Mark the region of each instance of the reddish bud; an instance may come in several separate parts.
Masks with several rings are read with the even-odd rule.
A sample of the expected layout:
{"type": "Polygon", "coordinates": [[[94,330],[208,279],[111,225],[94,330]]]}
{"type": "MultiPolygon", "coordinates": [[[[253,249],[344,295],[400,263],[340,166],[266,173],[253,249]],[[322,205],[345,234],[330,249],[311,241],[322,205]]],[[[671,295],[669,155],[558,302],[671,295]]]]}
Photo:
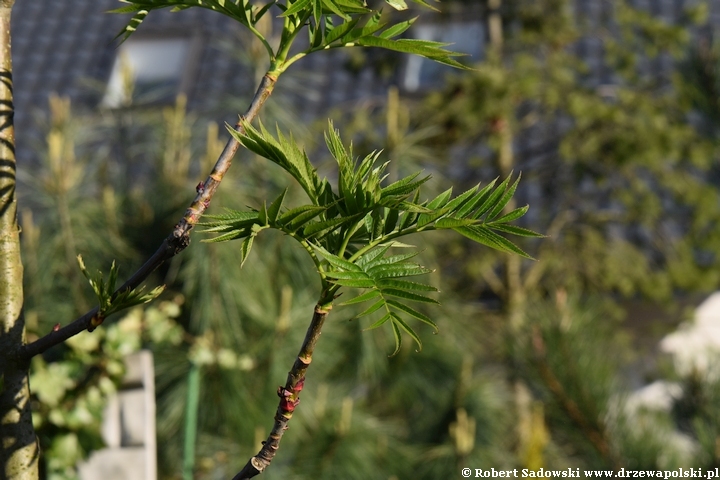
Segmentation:
{"type": "Polygon", "coordinates": [[[57,323],[53,326],[52,331],[55,332],[56,332],[60,330],[61,326],[59,323],[57,323]]]}
{"type": "Polygon", "coordinates": [[[281,400],[280,405],[281,410],[288,413],[292,413],[296,407],[300,402],[299,398],[298,400],[293,400],[289,398],[285,398],[281,400]]]}
{"type": "Polygon", "coordinates": [[[203,193],[205,189],[205,187],[204,182],[200,181],[196,187],[196,192],[199,193],[203,193]]]}
{"type": "Polygon", "coordinates": [[[304,386],[305,378],[301,378],[297,383],[294,388],[293,391],[297,393],[298,393],[302,390],[304,386]]]}

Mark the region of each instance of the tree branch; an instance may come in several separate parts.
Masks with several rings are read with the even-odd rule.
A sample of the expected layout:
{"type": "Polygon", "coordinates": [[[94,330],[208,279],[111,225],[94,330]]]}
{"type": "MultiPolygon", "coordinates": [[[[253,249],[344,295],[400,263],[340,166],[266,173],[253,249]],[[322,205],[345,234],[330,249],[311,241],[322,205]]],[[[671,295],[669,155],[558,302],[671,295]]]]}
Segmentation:
{"type": "Polygon", "coordinates": [[[571,420],[581,431],[601,456],[609,462],[614,470],[618,470],[621,466],[613,453],[607,438],[605,424],[599,419],[588,419],[574,399],[569,396],[547,361],[545,343],[539,330],[536,326],[532,332],[532,345],[536,359],[536,365],[543,381],[571,420]]]}
{"type": "MultiPolygon", "coordinates": [[[[218,187],[231,165],[233,157],[240,145],[238,141],[231,137],[219,157],[207,179],[197,185],[197,194],[181,219],[152,256],[120,287],[116,291],[113,298],[122,292],[135,289],[155,270],[166,261],[183,251],[190,243],[190,232],[208,207],[218,187]]],[[[35,356],[85,330],[92,331],[95,327],[93,320],[99,311],[96,307],[62,328],[55,330],[33,342],[22,347],[18,353],[19,360],[26,360],[35,356]]],[[[263,78],[251,103],[242,119],[252,121],[257,115],[260,109],[271,94],[277,81],[277,74],[269,71],[263,78]]],[[[244,133],[242,122],[238,121],[235,127],[236,131],[244,133]]]]}
{"type": "Polygon", "coordinates": [[[270,434],[258,454],[251,458],[243,468],[232,480],[240,480],[249,479],[261,473],[269,466],[278,450],[280,441],[287,428],[295,408],[299,402],[299,395],[304,385],[306,372],[311,362],[316,343],[320,336],[322,327],[331,307],[324,305],[322,301],[316,305],[313,317],[298,355],[289,373],[284,387],[279,387],[277,392],[280,400],[276,414],[274,418],[275,422],[270,434]]]}

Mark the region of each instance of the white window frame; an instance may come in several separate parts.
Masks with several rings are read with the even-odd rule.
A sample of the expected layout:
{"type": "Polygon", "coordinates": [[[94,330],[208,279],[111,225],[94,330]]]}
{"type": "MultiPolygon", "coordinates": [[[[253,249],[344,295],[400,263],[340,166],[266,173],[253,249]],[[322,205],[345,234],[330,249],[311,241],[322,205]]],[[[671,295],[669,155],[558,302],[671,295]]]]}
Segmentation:
{"type": "Polygon", "coordinates": [[[151,95],[145,102],[140,98],[141,103],[163,103],[175,98],[179,94],[188,94],[193,81],[201,46],[200,35],[192,31],[190,35],[171,32],[161,32],[153,34],[135,34],[118,47],[117,52],[100,106],[111,108],[118,108],[132,105],[137,98],[127,98],[128,89],[126,85],[129,74],[133,83],[141,84],[145,81],[175,81],[177,84],[169,96],[167,92],[158,99],[153,99],[151,95]],[[164,65],[155,59],[161,58],[163,49],[167,52],[169,62],[164,65]],[[142,58],[143,47],[155,49],[142,58]]]}
{"type": "MultiPolygon", "coordinates": [[[[413,38],[424,40],[436,41],[455,44],[446,47],[450,50],[468,54],[472,56],[460,57],[461,61],[479,62],[484,54],[486,27],[481,19],[464,21],[451,21],[440,23],[429,23],[414,25],[412,29],[413,38]],[[469,41],[460,41],[459,32],[474,38],[475,42],[469,41]]],[[[433,61],[422,57],[413,55],[407,58],[401,81],[402,88],[408,92],[419,92],[436,86],[441,83],[443,73],[453,70],[449,67],[445,68],[441,65],[432,66],[433,61]],[[437,69],[437,74],[441,78],[434,78],[429,82],[423,81],[423,70],[428,68],[437,69]]]]}

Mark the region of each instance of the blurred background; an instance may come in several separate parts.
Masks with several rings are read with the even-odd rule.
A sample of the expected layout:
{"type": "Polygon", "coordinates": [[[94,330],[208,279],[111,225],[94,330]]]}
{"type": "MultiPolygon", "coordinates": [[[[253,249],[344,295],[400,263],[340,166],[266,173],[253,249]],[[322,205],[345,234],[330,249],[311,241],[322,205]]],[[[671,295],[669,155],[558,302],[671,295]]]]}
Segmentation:
{"type": "MultiPolygon", "coordinates": [[[[422,169],[433,176],[425,191],[428,199],[454,184],[456,192],[514,173],[523,173],[515,203],[531,207],[520,225],[548,235],[520,244],[536,261],[489,251],[459,237],[429,237],[420,242],[422,263],[435,269],[428,280],[440,289],[442,306],[423,310],[439,324],[440,333],[419,329],[425,347],[418,353],[410,342],[392,358],[393,339],[344,308],[333,309],[309,372],[301,403],[266,479],[438,479],[459,477],[460,468],[633,469],[711,468],[720,467],[720,297],[712,294],[720,285],[720,3],[708,0],[443,0],[440,14],[424,9],[407,36],[453,43],[473,70],[463,72],[387,51],[352,49],[314,54],[298,62],[282,77],[260,118],[292,132],[321,172],[334,175],[321,135],[329,116],[360,156],[381,148],[392,178],[422,169]]],[[[229,136],[223,125],[245,110],[266,67],[263,47],[226,17],[199,9],[153,12],[135,35],[118,47],[112,40],[129,18],[103,13],[120,5],[115,0],[18,0],[14,8],[13,41],[16,126],[27,321],[31,340],[91,309],[95,300],[74,258],[81,253],[90,270],[107,270],[114,259],[127,276],[153,252],[180,217],[229,136]]],[[[265,233],[241,270],[239,244],[207,244],[195,233],[191,248],[156,272],[149,285],[169,285],[159,301],[126,313],[33,360],[34,416],[44,453],[43,479],[77,479],[77,464],[102,445],[101,412],[125,375],[124,358],[144,348],[154,357],[158,479],[230,479],[267,438],[277,406],[276,387],[283,383],[306,331],[320,287],[313,266],[289,240],[265,233]]],[[[241,150],[210,208],[257,206],[283,189],[288,179],[275,165],[241,150]]],[[[262,32],[269,38],[278,30],[268,16],[262,32]]]]}

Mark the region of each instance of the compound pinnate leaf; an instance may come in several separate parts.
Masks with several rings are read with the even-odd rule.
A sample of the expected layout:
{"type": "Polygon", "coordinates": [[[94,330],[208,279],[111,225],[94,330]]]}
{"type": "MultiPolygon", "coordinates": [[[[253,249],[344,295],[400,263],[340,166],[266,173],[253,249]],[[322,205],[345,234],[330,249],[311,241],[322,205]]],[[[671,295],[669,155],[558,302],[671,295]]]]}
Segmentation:
{"type": "Polygon", "coordinates": [[[511,225],[503,224],[498,224],[496,225],[492,225],[492,229],[519,236],[523,237],[536,238],[543,238],[546,236],[528,229],[511,225]]]}
{"type": "Polygon", "coordinates": [[[533,259],[532,257],[511,242],[485,227],[479,226],[469,226],[467,227],[457,227],[454,230],[472,240],[476,242],[490,247],[494,249],[510,253],[514,253],[529,259],[533,259]]]}
{"type": "Polygon", "coordinates": [[[403,303],[391,299],[386,301],[387,303],[397,309],[402,311],[420,321],[432,327],[437,334],[439,330],[435,322],[427,316],[403,303]]]}
{"type": "MultiPolygon", "coordinates": [[[[341,303],[341,305],[349,305],[361,303],[377,298],[381,296],[380,292],[376,290],[372,290],[358,296],[341,303]]],[[[381,306],[385,303],[384,300],[379,302],[381,306]]]]}

